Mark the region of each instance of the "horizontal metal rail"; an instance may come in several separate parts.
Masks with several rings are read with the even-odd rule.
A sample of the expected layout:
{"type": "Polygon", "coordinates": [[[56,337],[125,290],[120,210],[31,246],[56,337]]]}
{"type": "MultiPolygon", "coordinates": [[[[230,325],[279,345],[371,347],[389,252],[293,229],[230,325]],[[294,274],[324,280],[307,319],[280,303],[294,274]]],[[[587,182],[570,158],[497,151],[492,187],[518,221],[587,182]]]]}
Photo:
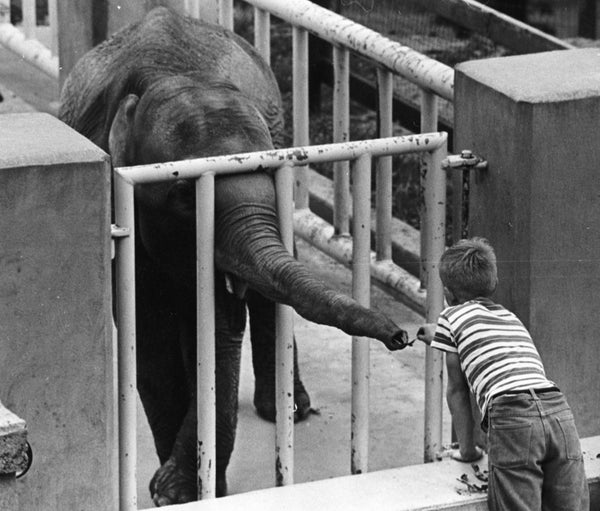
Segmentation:
{"type": "Polygon", "coordinates": [[[205,173],[226,174],[240,173],[269,168],[279,167],[285,163],[297,166],[341,160],[353,160],[367,152],[374,157],[416,152],[424,153],[433,151],[446,143],[447,134],[443,132],[433,132],[424,134],[374,139],[350,142],[254,152],[153,164],[115,168],[115,172],[129,183],[146,183],[184,179],[195,179],[205,173]]]}
{"type": "Polygon", "coordinates": [[[471,0],[419,0],[420,6],[470,30],[485,36],[497,43],[504,46],[517,53],[532,53],[575,48],[574,46],[564,41],[477,1],[471,0]]]}

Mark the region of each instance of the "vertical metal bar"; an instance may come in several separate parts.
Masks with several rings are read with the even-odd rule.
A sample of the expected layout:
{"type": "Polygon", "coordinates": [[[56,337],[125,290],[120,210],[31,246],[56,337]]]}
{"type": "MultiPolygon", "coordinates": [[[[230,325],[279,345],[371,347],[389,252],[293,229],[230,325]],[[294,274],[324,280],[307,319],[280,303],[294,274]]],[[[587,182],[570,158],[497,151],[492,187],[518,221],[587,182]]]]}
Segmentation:
{"type": "Polygon", "coordinates": [[[254,45],[259,53],[267,63],[270,63],[271,58],[270,41],[270,12],[262,10],[258,8],[254,8],[254,45]]]}
{"type": "Polygon", "coordinates": [[[35,38],[36,34],[36,26],[37,22],[36,17],[36,0],[22,0],[22,25],[24,34],[28,38],[35,38]]]}
{"type": "Polygon", "coordinates": [[[49,22],[51,37],[51,51],[52,55],[58,55],[58,19],[57,4],[57,0],[48,0],[48,12],[49,22]]]}
{"type": "MultiPolygon", "coordinates": [[[[353,296],[357,302],[366,307],[370,307],[370,217],[371,213],[370,202],[371,167],[371,158],[369,154],[364,154],[355,161],[353,171],[353,256],[352,269],[353,273],[352,288],[353,296]]],[[[369,409],[369,340],[361,337],[352,337],[352,399],[351,422],[351,473],[355,474],[368,472],[369,409]]]]}
{"type": "MultiPolygon", "coordinates": [[[[438,106],[437,97],[429,90],[421,89],[421,133],[437,132],[438,114],[438,106]]],[[[421,254],[424,254],[426,241],[429,235],[427,231],[428,227],[428,223],[422,212],[420,219],[420,248],[421,254]]],[[[424,258],[422,256],[421,261],[422,261],[420,275],[422,289],[427,287],[425,267],[423,265],[424,258]]],[[[421,178],[421,191],[425,186],[425,179],[422,173],[421,178]]]]}
{"type": "Polygon", "coordinates": [[[117,308],[118,376],[119,490],[120,511],[137,511],[137,472],[136,462],[137,456],[136,439],[137,427],[136,404],[136,331],[135,276],[134,187],[115,172],[114,178],[115,222],[120,227],[129,229],[129,235],[116,240],[116,256],[117,308]]]}
{"type": "Polygon", "coordinates": [[[197,263],[197,372],[197,437],[198,499],[216,498],[216,409],[215,378],[215,304],[214,261],[214,174],[205,174],[196,180],[196,219],[197,239],[196,243],[197,263]]]}
{"type": "MultiPolygon", "coordinates": [[[[333,143],[347,142],[349,138],[350,121],[349,110],[350,99],[349,78],[350,74],[349,59],[349,51],[341,47],[333,46],[334,87],[333,96],[333,143]]],[[[350,232],[349,218],[350,214],[350,166],[347,160],[333,162],[334,182],[334,201],[333,222],[335,234],[346,235],[350,232]]]]}
{"type": "Polygon", "coordinates": [[[234,15],[233,0],[219,0],[218,19],[220,25],[229,30],[233,30],[234,26],[234,15]]]}
{"type": "MultiPolygon", "coordinates": [[[[294,474],[294,457],[293,453],[294,437],[294,398],[293,379],[294,375],[293,358],[293,309],[287,305],[276,304],[276,337],[277,341],[276,350],[276,485],[281,486],[293,484],[294,474]]],[[[293,167],[289,165],[284,165],[277,170],[276,175],[277,206],[282,241],[288,252],[293,253],[293,167]]]]}
{"type": "MultiPolygon", "coordinates": [[[[392,156],[378,157],[376,171],[376,210],[377,214],[376,223],[376,250],[377,260],[388,260],[392,259],[391,238],[392,206],[392,156]]],[[[379,67],[377,71],[379,95],[379,116],[380,120],[379,133],[380,139],[393,136],[393,74],[379,67]]]]}
{"type": "MultiPolygon", "coordinates": [[[[293,31],[293,142],[294,146],[307,146],[309,142],[309,103],[308,94],[309,90],[308,83],[308,32],[294,25],[293,31]]],[[[309,207],[308,177],[308,167],[297,167],[295,177],[295,205],[297,209],[305,209],[309,207]]]]}
{"type": "MultiPolygon", "coordinates": [[[[447,147],[444,143],[441,147],[430,153],[426,153],[424,160],[424,189],[425,217],[428,235],[426,240],[423,258],[427,285],[426,308],[426,322],[435,323],[443,307],[444,299],[443,287],[439,274],[439,262],[445,248],[446,220],[446,175],[442,167],[442,160],[446,157],[447,147]]],[[[443,354],[438,350],[427,348],[426,353],[425,384],[425,413],[424,462],[434,461],[436,452],[440,451],[442,444],[443,370],[443,354]]]]}

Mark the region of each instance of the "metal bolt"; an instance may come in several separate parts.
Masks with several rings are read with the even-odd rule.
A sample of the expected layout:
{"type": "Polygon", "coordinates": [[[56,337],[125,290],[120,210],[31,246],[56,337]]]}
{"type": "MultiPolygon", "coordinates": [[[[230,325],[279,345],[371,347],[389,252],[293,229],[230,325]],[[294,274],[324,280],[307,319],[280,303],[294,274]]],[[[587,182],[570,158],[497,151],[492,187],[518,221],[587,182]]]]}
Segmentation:
{"type": "Polygon", "coordinates": [[[473,154],[471,150],[462,150],[461,153],[461,158],[465,159],[469,159],[473,158],[473,154]]]}

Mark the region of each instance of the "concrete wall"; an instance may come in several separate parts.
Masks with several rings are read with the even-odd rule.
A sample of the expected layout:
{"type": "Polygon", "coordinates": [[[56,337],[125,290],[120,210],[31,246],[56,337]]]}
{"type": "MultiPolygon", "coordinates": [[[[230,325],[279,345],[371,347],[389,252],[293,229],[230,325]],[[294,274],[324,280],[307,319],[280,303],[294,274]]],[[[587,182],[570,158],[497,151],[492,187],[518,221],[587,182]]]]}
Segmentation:
{"type": "Polygon", "coordinates": [[[500,282],[496,298],[517,314],[529,328],[544,361],[548,376],[565,392],[572,407],[582,437],[600,433],[600,379],[597,374],[600,351],[596,326],[600,302],[600,230],[597,225],[600,214],[600,134],[598,127],[600,116],[600,58],[597,50],[569,50],[463,63],[457,67],[455,83],[455,148],[472,150],[489,161],[488,171],[471,171],[469,234],[487,237],[496,248],[499,264],[500,282]]]}
{"type": "Polygon", "coordinates": [[[7,114],[0,116],[0,207],[0,401],[26,421],[35,461],[27,475],[18,480],[20,507],[29,511],[116,509],[117,473],[115,442],[115,365],[112,335],[110,275],[110,167],[107,155],[51,115],[37,114],[7,114]]]}

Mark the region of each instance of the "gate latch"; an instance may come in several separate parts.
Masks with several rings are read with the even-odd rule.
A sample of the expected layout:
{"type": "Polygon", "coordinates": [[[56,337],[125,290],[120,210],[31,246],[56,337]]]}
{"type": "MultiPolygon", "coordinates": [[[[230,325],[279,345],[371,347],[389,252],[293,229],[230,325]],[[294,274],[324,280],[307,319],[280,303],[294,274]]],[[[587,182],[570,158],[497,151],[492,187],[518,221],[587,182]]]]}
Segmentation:
{"type": "Polygon", "coordinates": [[[129,228],[125,227],[120,227],[115,224],[111,224],[111,237],[113,238],[117,238],[128,237],[130,233],[130,232],[129,228]]]}
{"type": "Polygon", "coordinates": [[[481,170],[486,169],[488,165],[487,161],[475,155],[469,150],[462,150],[460,154],[448,155],[442,162],[442,168],[447,170],[452,169],[461,170],[474,169],[481,170]]]}
{"type": "Polygon", "coordinates": [[[116,239],[128,237],[130,234],[130,229],[126,227],[120,227],[115,224],[111,224],[111,259],[115,259],[115,244],[114,240],[116,239]]]}

